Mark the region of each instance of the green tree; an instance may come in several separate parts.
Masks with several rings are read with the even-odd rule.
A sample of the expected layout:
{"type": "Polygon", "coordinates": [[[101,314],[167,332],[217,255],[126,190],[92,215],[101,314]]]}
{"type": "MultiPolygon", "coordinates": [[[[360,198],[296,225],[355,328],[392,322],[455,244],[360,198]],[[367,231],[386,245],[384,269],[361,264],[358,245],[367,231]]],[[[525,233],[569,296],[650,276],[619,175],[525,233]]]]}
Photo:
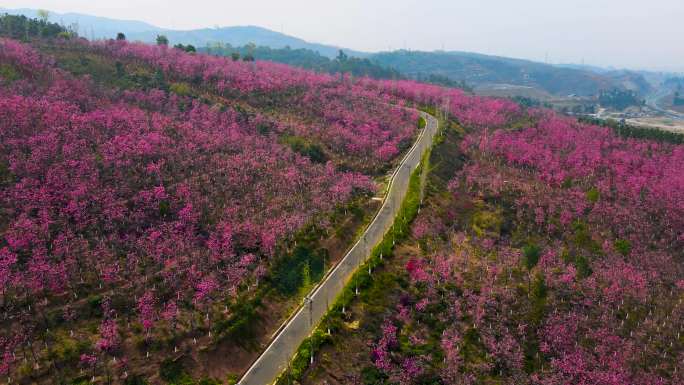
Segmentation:
{"type": "Polygon", "coordinates": [[[592,187],[591,189],[587,191],[586,196],[588,201],[592,203],[597,203],[600,198],[600,194],[599,190],[595,187],[592,187]]]}
{"type": "Polygon", "coordinates": [[[40,37],[43,37],[45,29],[48,23],[49,15],[49,11],[41,9],[37,11],[38,19],[40,23],[40,27],[39,34],[40,37]]]}
{"type": "Polygon", "coordinates": [[[628,240],[624,239],[618,239],[614,241],[614,246],[616,250],[617,251],[621,254],[625,256],[629,255],[631,251],[631,244],[628,240]]]}
{"type": "Polygon", "coordinates": [[[346,53],[344,53],[344,51],[340,49],[339,51],[336,59],[340,62],[346,62],[348,59],[348,57],[346,53]]]}
{"type": "Polygon", "coordinates": [[[157,45],[161,45],[168,46],[169,42],[168,38],[164,35],[158,35],[156,39],[156,41],[157,45]]]}
{"type": "Polygon", "coordinates": [[[37,15],[39,20],[44,23],[48,23],[47,22],[49,18],[49,11],[42,9],[37,11],[37,15]]]}
{"type": "Polygon", "coordinates": [[[525,267],[529,270],[536,266],[539,260],[541,255],[541,251],[540,247],[535,244],[531,243],[523,247],[522,252],[523,250],[523,260],[525,267]]]}
{"type": "Polygon", "coordinates": [[[118,34],[117,32],[116,40],[121,41],[125,41],[126,39],[126,37],[124,33],[120,32],[118,34]]]}

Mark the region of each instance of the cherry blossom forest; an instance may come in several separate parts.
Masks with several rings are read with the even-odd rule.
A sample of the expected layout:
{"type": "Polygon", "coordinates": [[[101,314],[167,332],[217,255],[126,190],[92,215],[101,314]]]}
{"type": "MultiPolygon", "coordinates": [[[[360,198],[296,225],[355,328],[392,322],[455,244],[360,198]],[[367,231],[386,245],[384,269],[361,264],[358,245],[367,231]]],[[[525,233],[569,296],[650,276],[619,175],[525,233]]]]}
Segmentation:
{"type": "Polygon", "coordinates": [[[341,316],[337,334],[305,375],[303,383],[341,382],[372,384],[684,384],[684,270],[682,266],[684,239],[684,147],[662,141],[619,137],[609,128],[584,124],[547,110],[519,110],[489,99],[480,105],[488,112],[465,116],[456,104],[444,140],[433,149],[427,199],[412,225],[411,235],[395,252],[394,260],[374,277],[351,311],[341,316]]]}
{"type": "MultiPolygon", "coordinates": [[[[303,233],[334,234],[351,208],[382,192],[382,178],[393,169],[418,132],[418,106],[446,115],[444,137],[434,148],[425,204],[413,223],[411,236],[400,244],[385,271],[376,274],[378,290],[369,289],[346,316],[341,330],[321,354],[351,367],[337,383],[402,384],[684,384],[684,253],[684,146],[662,141],[630,138],[541,109],[525,109],[510,100],[474,96],[459,90],[412,82],[322,74],[268,62],[245,62],[121,40],[89,41],[75,37],[25,42],[0,38],[0,355],[0,380],[9,383],[119,384],[170,383],[178,356],[231,344],[246,308],[241,301],[270,282],[280,258],[295,249],[303,233]],[[345,344],[360,346],[352,353],[338,347],[345,344]]],[[[301,381],[313,384],[336,369],[323,358],[301,381]]],[[[200,380],[182,376],[184,383],[232,383],[224,378],[200,380]]]]}

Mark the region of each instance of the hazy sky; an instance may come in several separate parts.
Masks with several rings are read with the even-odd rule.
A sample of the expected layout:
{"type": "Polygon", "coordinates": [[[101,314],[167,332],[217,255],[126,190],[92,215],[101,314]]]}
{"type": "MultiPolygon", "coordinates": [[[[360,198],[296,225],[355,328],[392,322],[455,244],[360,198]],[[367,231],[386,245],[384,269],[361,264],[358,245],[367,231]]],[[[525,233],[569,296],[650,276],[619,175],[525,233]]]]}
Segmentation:
{"type": "Polygon", "coordinates": [[[13,8],[25,7],[46,9],[59,12],[77,12],[109,17],[142,20],[163,27],[182,29],[237,25],[259,25],[311,41],[332,44],[359,50],[372,51],[402,48],[429,50],[440,49],[470,51],[544,61],[547,57],[551,63],[569,62],[621,67],[675,70],[684,71],[684,0],[373,0],[229,0],[219,1],[197,0],[50,0],[7,1],[0,0],[0,7],[13,8]]]}

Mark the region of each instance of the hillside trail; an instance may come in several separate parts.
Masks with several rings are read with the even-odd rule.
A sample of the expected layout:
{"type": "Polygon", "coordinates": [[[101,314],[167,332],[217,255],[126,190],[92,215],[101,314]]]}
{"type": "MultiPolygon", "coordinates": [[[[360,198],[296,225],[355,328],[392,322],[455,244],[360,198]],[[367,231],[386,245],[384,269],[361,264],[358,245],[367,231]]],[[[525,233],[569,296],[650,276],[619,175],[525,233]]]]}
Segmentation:
{"type": "MultiPolygon", "coordinates": [[[[250,367],[240,380],[238,385],[263,385],[272,384],[285,369],[300,345],[315,329],[320,321],[345,287],[357,268],[364,263],[375,246],[380,243],[393,224],[402,203],[408,191],[410,176],[420,163],[426,150],[431,147],[434,137],[438,131],[438,120],[433,116],[424,112],[419,112],[427,123],[392,175],[381,207],[362,235],[341,260],[311,291],[293,315],[281,325],[268,346],[250,367]]],[[[425,182],[421,181],[421,190],[425,182]]]]}

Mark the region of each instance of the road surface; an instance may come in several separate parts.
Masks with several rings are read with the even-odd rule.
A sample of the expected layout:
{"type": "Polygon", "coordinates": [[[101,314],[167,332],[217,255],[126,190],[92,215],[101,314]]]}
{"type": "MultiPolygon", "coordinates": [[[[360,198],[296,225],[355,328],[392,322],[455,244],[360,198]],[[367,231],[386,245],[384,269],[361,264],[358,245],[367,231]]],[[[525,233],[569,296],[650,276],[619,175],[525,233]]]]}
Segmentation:
{"type": "Polygon", "coordinates": [[[378,244],[390,228],[408,190],[410,176],[419,164],[424,153],[431,145],[434,136],[438,130],[438,122],[433,116],[421,112],[427,124],[392,176],[388,190],[382,206],[362,236],[319,285],[314,288],[298,311],[284,324],[269,345],[248,370],[237,385],[271,385],[285,369],[300,345],[315,329],[319,322],[342,291],[357,268],[365,262],[374,246],[378,244]]]}

